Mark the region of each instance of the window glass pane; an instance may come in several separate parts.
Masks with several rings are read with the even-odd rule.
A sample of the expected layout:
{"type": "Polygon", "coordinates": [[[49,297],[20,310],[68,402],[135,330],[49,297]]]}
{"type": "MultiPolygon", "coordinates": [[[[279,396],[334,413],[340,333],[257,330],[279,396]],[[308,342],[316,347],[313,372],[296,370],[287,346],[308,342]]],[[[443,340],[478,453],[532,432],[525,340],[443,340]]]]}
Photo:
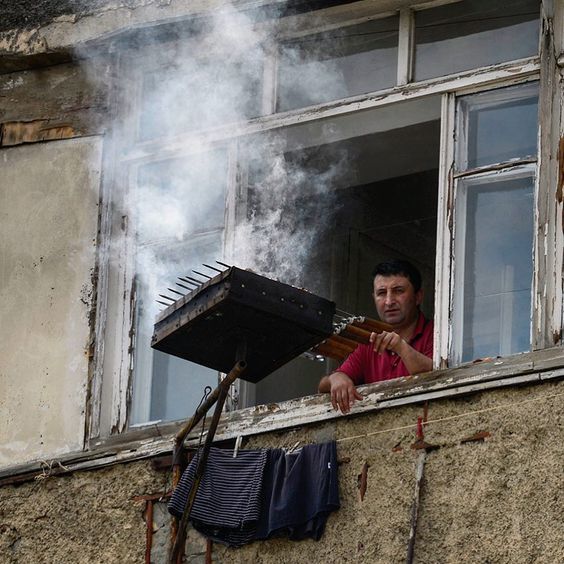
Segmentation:
{"type": "Polygon", "coordinates": [[[206,385],[215,387],[217,383],[217,372],[151,349],[150,345],[155,317],[164,306],[157,304],[160,293],[176,298],[180,297],[167,287],[186,294],[187,290],[175,284],[178,276],[190,275],[191,270],[211,261],[221,260],[227,172],[227,156],[225,151],[219,150],[186,158],[163,161],[145,165],[139,170],[136,200],[137,251],[136,256],[136,321],[134,375],[131,424],[137,424],[158,420],[172,420],[188,417],[199,403],[206,385]]]}
{"type": "Polygon", "coordinates": [[[517,0],[502,2],[494,2],[490,0],[464,0],[466,1],[416,12],[416,39],[414,80],[422,80],[536,55],[538,51],[540,4],[539,0],[517,0]]]}
{"type": "Polygon", "coordinates": [[[463,314],[460,360],[464,362],[479,358],[492,357],[526,351],[530,348],[531,287],[532,279],[533,213],[534,174],[530,171],[515,178],[515,173],[504,174],[502,180],[496,177],[460,181],[457,202],[465,202],[458,208],[465,208],[464,216],[457,219],[458,229],[465,229],[463,258],[464,266],[462,306],[463,314]]]}
{"type": "Polygon", "coordinates": [[[144,74],[141,87],[141,105],[139,115],[139,139],[144,140],[213,127],[244,120],[260,115],[262,99],[261,91],[263,67],[263,60],[260,49],[256,49],[247,56],[203,59],[189,56],[179,57],[175,64],[165,65],[144,74]]]}
{"type": "Polygon", "coordinates": [[[459,125],[460,137],[457,147],[456,170],[463,170],[526,157],[535,157],[537,153],[538,113],[538,84],[534,83],[491,91],[461,98],[459,104],[459,125]]]}
{"type": "Polygon", "coordinates": [[[170,287],[185,294],[186,290],[174,284],[177,277],[188,274],[203,263],[209,264],[221,256],[221,231],[196,238],[187,243],[174,245],[160,244],[149,249],[142,249],[138,255],[138,267],[141,272],[146,266],[143,261],[150,262],[162,272],[158,279],[164,279],[159,287],[146,277],[140,276],[137,286],[137,327],[132,420],[133,424],[159,420],[165,421],[186,418],[195,410],[204,392],[205,386],[209,385],[214,388],[217,384],[218,372],[150,348],[154,319],[159,305],[155,300],[160,299],[159,293],[179,298],[166,287],[170,287]]]}
{"type": "MultiPolygon", "coordinates": [[[[218,372],[213,370],[159,351],[153,351],[153,370],[150,420],[160,419],[167,420],[179,419],[190,415],[196,408],[203,394],[205,386],[210,385],[213,389],[217,384],[218,372]]],[[[170,271],[176,271],[177,275],[181,273],[190,274],[193,268],[199,269],[203,263],[213,264],[216,259],[222,256],[221,251],[222,242],[221,233],[215,233],[192,240],[187,246],[181,245],[168,255],[171,265],[170,271]]],[[[186,292],[181,287],[175,288],[186,292]]]]}
{"type": "Polygon", "coordinates": [[[398,46],[398,17],[392,17],[368,22],[306,37],[284,43],[280,53],[278,77],[278,112],[387,88],[396,85],[398,46]]]}

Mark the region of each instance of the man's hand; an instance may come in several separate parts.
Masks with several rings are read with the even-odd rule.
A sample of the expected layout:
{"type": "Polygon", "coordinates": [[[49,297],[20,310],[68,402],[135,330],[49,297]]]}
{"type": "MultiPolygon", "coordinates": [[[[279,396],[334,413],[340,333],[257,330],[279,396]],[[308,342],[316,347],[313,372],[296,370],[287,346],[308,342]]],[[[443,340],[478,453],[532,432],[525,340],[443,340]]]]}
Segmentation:
{"type": "Polygon", "coordinates": [[[384,331],[380,333],[371,333],[370,338],[370,342],[373,343],[375,352],[380,354],[386,350],[390,350],[401,356],[402,350],[407,343],[398,333],[391,331],[390,332],[384,331]]]}
{"type": "Polygon", "coordinates": [[[335,410],[340,409],[343,414],[347,414],[356,400],[362,400],[363,396],[358,392],[352,380],[344,372],[336,372],[328,376],[324,377],[319,384],[319,392],[330,392],[332,405],[335,410]]]}
{"type": "Polygon", "coordinates": [[[402,360],[410,375],[431,371],[433,368],[433,360],[416,350],[396,332],[387,332],[385,331],[379,334],[372,333],[370,337],[370,342],[373,343],[374,351],[379,354],[384,352],[390,350],[397,354],[402,360]]]}

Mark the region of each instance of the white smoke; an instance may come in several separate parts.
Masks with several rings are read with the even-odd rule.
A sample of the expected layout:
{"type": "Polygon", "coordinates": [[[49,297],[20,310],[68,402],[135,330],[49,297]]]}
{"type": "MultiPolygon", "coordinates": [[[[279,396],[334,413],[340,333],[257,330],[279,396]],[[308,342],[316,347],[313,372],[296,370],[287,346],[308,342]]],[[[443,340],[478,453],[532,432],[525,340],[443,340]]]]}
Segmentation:
{"type": "MultiPolygon", "coordinates": [[[[313,255],[323,248],[322,239],[331,222],[333,196],[346,156],[333,152],[330,160],[316,159],[314,145],[324,143],[322,135],[312,141],[289,141],[286,131],[242,137],[246,122],[274,111],[265,94],[273,41],[271,26],[256,23],[251,13],[229,8],[193,24],[193,32],[163,42],[162,32],[152,40],[147,29],[137,44],[116,43],[126,61],[132,61],[127,77],[106,69],[92,68],[92,79],[118,88],[127,100],[109,129],[117,145],[121,171],[133,181],[112,187],[118,202],[125,202],[117,213],[128,218],[129,237],[135,240],[135,279],[137,310],[136,361],[139,366],[151,363],[149,343],[155,317],[165,304],[180,296],[172,291],[187,292],[177,284],[179,276],[190,276],[192,268],[213,275],[212,271],[202,269],[202,262],[213,265],[219,260],[315,291],[315,278],[309,265],[313,255]],[[227,222],[226,200],[237,205],[236,221],[227,222]],[[131,150],[141,157],[130,161],[120,158],[131,150]],[[307,160],[300,158],[300,142],[309,151],[307,160]]],[[[319,65],[303,60],[291,46],[284,53],[284,71],[278,76],[288,82],[287,90],[279,89],[279,108],[291,107],[291,98],[298,100],[297,105],[319,101],[318,92],[326,99],[342,95],[342,74],[331,74],[330,64],[319,65]]],[[[134,418],[143,421],[150,417],[134,408],[134,418]]],[[[110,253],[110,262],[123,260],[121,252],[110,253]]],[[[119,233],[113,232],[113,246],[119,248],[119,233]]]]}
{"type": "Polygon", "coordinates": [[[237,228],[235,250],[240,261],[254,270],[265,275],[285,282],[315,290],[316,280],[312,274],[310,262],[323,248],[327,252],[330,247],[327,238],[336,209],[335,193],[344,168],[345,154],[341,151],[332,151],[330,160],[324,155],[324,166],[321,171],[311,163],[295,161],[297,151],[285,152],[279,141],[261,152],[260,170],[253,186],[247,218],[237,228]]]}
{"type": "MultiPolygon", "coordinates": [[[[177,148],[179,156],[139,167],[137,184],[128,197],[130,208],[127,212],[133,219],[140,247],[137,257],[138,282],[146,287],[146,295],[158,296],[189,268],[199,269],[202,261],[223,260],[290,283],[307,284],[304,268],[330,219],[329,199],[343,164],[342,156],[328,163],[326,169],[312,171],[297,159],[286,159],[285,151],[294,149],[274,134],[266,144],[263,137],[247,138],[240,146],[251,159],[260,154],[262,169],[251,190],[253,201],[238,223],[227,258],[216,244],[209,245],[214,251],[213,256],[206,254],[205,243],[197,244],[197,252],[188,251],[181,257],[173,249],[190,239],[199,240],[203,232],[209,231],[219,237],[224,218],[224,204],[228,187],[227,173],[233,165],[225,145],[203,145],[197,133],[227,127],[236,134],[247,120],[263,113],[262,83],[269,39],[263,30],[259,31],[250,16],[233,8],[215,14],[195,37],[162,45],[154,42],[149,54],[144,53],[136,74],[140,79],[138,104],[132,104],[138,114],[129,116],[124,121],[137,124],[138,140],[142,142],[161,138],[164,145],[171,136],[189,133],[177,148]],[[312,207],[319,206],[317,214],[312,207]]],[[[336,97],[343,85],[338,76],[331,77],[325,64],[318,73],[309,72],[307,78],[302,75],[303,90],[310,100],[317,87],[326,97],[333,84],[336,97]]],[[[300,74],[300,62],[295,50],[288,49],[285,56],[285,75],[295,77],[300,74]],[[295,62],[295,68],[288,67],[288,61],[295,62]]],[[[155,308],[150,316],[157,312],[156,303],[145,302],[145,307],[155,308]]],[[[123,138],[123,132],[118,130],[113,133],[123,138]]],[[[288,87],[295,90],[296,85],[293,81],[288,87]]],[[[303,63],[311,70],[315,65],[303,63]]]]}

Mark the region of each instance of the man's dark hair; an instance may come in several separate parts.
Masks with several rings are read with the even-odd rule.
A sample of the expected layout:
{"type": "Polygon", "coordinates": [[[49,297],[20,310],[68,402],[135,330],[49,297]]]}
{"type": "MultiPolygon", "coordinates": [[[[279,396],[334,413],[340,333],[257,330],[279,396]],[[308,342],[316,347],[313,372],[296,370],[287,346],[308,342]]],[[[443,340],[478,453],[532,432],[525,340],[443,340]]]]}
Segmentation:
{"type": "Polygon", "coordinates": [[[408,261],[402,260],[391,260],[389,261],[385,261],[377,264],[373,272],[373,280],[377,275],[386,276],[401,275],[409,279],[413,286],[416,293],[421,288],[422,280],[419,270],[412,264],[408,261]]]}

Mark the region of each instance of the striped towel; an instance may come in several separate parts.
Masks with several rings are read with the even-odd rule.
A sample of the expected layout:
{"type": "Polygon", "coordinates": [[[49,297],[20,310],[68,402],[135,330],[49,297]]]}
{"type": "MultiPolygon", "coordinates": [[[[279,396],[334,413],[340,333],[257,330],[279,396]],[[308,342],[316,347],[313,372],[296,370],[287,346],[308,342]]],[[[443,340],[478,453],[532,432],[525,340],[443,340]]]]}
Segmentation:
{"type": "MultiPolygon", "coordinates": [[[[190,516],[190,520],[195,528],[207,537],[230,546],[240,546],[253,540],[255,536],[257,522],[260,516],[260,506],[263,476],[267,455],[267,449],[239,451],[237,457],[233,459],[233,451],[211,447],[205,471],[198,490],[190,516]]],[[[186,506],[190,489],[193,482],[200,454],[199,451],[185,471],[168,505],[168,511],[180,519],[186,506]]]]}

